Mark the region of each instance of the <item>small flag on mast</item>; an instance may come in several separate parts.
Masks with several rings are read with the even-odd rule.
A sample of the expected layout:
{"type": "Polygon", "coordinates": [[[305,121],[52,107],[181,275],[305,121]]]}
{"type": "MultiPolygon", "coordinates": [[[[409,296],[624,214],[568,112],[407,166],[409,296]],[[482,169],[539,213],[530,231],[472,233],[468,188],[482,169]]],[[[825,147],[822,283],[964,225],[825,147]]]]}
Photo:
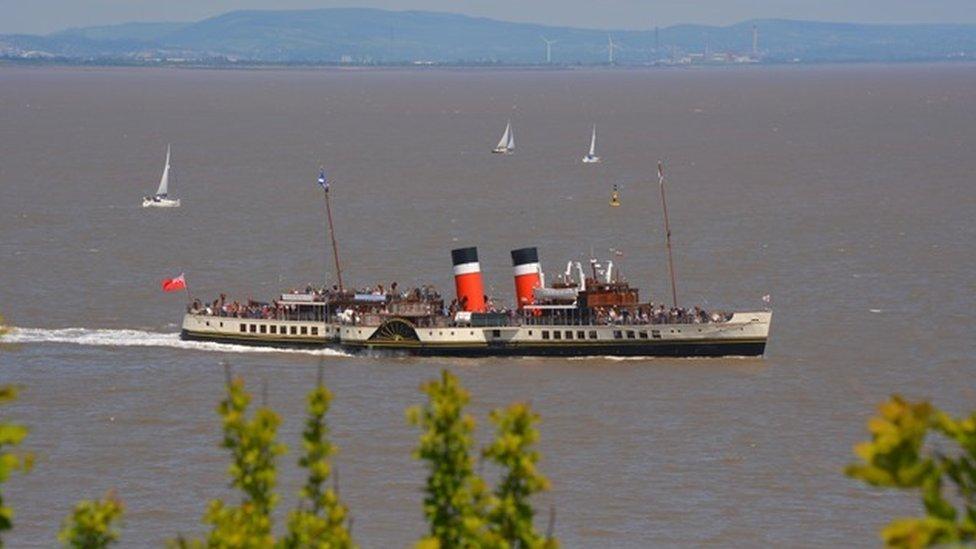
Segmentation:
{"type": "Polygon", "coordinates": [[[164,279],[161,284],[162,290],[165,292],[172,292],[187,289],[184,272],[177,276],[179,277],[164,279]]]}
{"type": "Polygon", "coordinates": [[[329,189],[329,184],[325,173],[323,168],[318,176],[318,183],[327,193],[329,189]]]}

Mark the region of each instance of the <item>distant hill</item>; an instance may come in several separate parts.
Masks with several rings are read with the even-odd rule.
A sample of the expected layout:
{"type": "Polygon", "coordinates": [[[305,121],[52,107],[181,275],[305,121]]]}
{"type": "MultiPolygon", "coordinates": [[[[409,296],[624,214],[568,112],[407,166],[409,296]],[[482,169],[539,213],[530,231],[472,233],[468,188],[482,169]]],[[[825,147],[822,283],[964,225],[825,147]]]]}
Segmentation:
{"type": "Polygon", "coordinates": [[[159,40],[190,25],[190,23],[140,23],[136,22],[116,25],[100,26],[68,29],[49,35],[53,38],[63,38],[70,37],[81,38],[96,41],[121,41],[125,40],[149,43],[159,40]]]}
{"type": "Polygon", "coordinates": [[[614,60],[621,64],[643,64],[657,62],[695,62],[738,58],[742,62],[752,55],[753,27],[758,31],[758,57],[767,62],[829,62],[976,59],[976,25],[872,25],[779,20],[755,20],[728,26],[677,25],[653,31],[610,31],[516,23],[444,13],[346,8],[292,11],[235,11],[193,23],[139,23],[71,29],[44,36],[0,35],[0,56],[102,60],[178,58],[194,60],[219,58],[260,63],[400,63],[423,62],[450,63],[538,64],[544,62],[545,48],[542,38],[556,41],[551,48],[554,64],[600,63],[608,61],[608,35],[617,43],[614,60]]]}

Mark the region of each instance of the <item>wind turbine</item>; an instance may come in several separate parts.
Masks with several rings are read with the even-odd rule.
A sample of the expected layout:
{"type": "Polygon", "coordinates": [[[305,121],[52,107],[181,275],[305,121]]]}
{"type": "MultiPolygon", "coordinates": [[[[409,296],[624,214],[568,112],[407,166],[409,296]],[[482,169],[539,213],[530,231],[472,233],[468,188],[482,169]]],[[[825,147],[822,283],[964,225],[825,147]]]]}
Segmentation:
{"type": "Polygon", "coordinates": [[[551,65],[551,48],[552,44],[556,43],[558,40],[550,40],[544,37],[541,37],[542,41],[546,44],[546,63],[551,65]]]}

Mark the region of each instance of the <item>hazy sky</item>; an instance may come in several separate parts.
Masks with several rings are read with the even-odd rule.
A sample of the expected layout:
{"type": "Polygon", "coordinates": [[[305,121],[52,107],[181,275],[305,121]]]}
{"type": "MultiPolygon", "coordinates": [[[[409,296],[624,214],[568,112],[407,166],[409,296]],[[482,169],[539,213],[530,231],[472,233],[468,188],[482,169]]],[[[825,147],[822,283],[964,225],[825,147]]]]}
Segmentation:
{"type": "Polygon", "coordinates": [[[976,0],[399,0],[337,1],[325,0],[0,0],[0,33],[45,33],[70,27],[96,25],[135,21],[193,21],[236,9],[299,9],[333,7],[373,7],[401,10],[411,9],[455,12],[506,20],[581,27],[643,29],[680,23],[728,24],[751,18],[786,18],[839,21],[891,23],[933,22],[950,23],[976,23],[976,0]]]}

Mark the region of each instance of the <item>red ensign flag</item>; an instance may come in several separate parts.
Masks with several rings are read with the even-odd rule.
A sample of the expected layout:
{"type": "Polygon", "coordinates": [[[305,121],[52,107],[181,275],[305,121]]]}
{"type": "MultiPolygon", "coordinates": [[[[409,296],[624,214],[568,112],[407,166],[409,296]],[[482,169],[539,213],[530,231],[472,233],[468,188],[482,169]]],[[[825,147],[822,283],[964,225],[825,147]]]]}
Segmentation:
{"type": "Polygon", "coordinates": [[[184,274],[182,274],[176,278],[164,279],[162,282],[162,290],[165,292],[170,292],[182,290],[186,290],[186,283],[184,274]]]}

